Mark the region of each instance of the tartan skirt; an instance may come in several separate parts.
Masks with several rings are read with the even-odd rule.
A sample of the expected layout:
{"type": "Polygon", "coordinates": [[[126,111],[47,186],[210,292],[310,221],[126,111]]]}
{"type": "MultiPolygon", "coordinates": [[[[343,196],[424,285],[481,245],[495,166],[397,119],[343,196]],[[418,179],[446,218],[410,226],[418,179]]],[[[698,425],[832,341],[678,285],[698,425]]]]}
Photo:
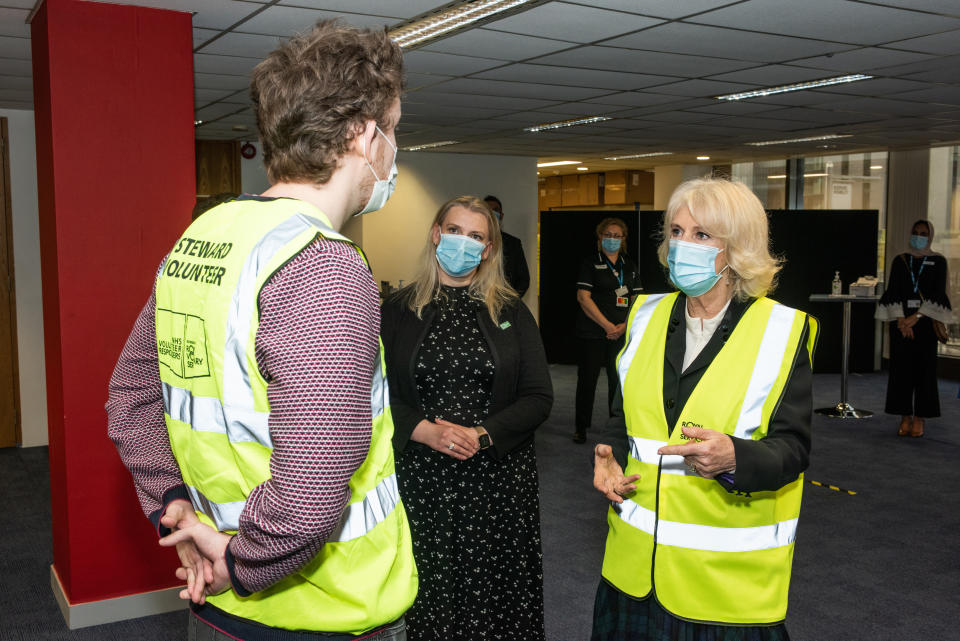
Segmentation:
{"type": "Polygon", "coordinates": [[[789,641],[789,636],[783,623],[767,626],[729,626],[698,623],[680,619],[667,612],[653,596],[638,600],[623,593],[601,579],[595,601],[591,641],[789,641]]]}

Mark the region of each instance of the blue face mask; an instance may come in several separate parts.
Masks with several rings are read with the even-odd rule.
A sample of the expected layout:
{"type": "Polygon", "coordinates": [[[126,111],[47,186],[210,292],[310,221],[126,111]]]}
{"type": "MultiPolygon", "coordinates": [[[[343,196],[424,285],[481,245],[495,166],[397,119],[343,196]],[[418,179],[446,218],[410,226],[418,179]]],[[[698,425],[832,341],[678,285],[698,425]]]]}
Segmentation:
{"type": "Polygon", "coordinates": [[[917,235],[911,235],[909,243],[912,248],[919,251],[925,249],[927,246],[929,241],[928,237],[917,235]]]}
{"type": "Polygon", "coordinates": [[[604,251],[610,253],[618,252],[621,248],[621,239],[615,238],[602,238],[601,243],[604,251]]]}
{"type": "Polygon", "coordinates": [[[715,271],[715,259],[721,250],[715,247],[677,240],[670,240],[667,261],[672,282],[683,292],[688,296],[697,297],[709,291],[719,280],[721,276],[715,271]]]}
{"type": "Polygon", "coordinates": [[[465,235],[449,234],[441,234],[441,239],[436,249],[437,260],[444,272],[453,277],[461,277],[467,275],[480,264],[483,251],[487,246],[483,243],[465,235]]]}

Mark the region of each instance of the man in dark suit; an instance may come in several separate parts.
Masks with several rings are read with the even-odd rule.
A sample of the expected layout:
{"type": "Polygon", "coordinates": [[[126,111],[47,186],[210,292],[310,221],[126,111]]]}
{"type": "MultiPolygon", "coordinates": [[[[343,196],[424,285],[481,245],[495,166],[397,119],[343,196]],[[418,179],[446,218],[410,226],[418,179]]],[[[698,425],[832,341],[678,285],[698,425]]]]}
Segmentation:
{"type": "Polygon", "coordinates": [[[501,202],[497,197],[489,195],[483,200],[497,216],[501,224],[503,263],[505,275],[508,282],[518,293],[522,297],[528,289],[530,280],[528,268],[520,239],[502,230],[503,215],[501,202]]]}

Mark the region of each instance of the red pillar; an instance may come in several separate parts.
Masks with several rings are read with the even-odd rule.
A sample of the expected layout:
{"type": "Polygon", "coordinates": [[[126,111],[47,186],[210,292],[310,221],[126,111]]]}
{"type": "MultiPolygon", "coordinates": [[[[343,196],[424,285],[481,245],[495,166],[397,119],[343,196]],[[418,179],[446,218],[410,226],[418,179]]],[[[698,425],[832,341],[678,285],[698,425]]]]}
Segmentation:
{"type": "Polygon", "coordinates": [[[54,567],[70,606],[166,588],[176,585],[174,553],[158,548],[152,528],[140,510],[130,479],[106,433],[105,401],[110,374],[135,317],[150,294],[153,276],[165,253],[188,222],[195,195],[191,14],[78,0],[46,0],[32,20],[32,36],[46,373],[48,401],[54,567]]]}

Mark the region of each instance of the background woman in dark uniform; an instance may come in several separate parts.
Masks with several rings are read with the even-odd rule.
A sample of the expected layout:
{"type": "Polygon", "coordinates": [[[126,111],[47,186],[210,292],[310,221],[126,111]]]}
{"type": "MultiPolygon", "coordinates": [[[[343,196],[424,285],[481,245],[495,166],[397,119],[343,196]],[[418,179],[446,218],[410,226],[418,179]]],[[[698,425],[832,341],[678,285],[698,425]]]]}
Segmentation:
{"type": "Polygon", "coordinates": [[[606,368],[608,383],[607,409],[611,407],[617,388],[615,359],[624,342],[624,335],[630,303],[642,289],[635,264],[625,256],[627,228],[623,220],[611,217],[603,220],[596,228],[597,253],[582,262],[577,284],[577,298],[580,308],[576,322],[576,333],[578,341],[578,360],[574,443],[585,443],[585,431],[590,427],[597,381],[601,368],[606,368]]]}
{"type": "Polygon", "coordinates": [[[953,322],[953,315],[946,291],[947,277],[947,264],[943,256],[930,250],[935,230],[928,220],[918,220],[912,227],[909,251],[897,256],[892,263],[887,289],[880,301],[876,315],[877,320],[890,321],[890,368],[885,411],[889,414],[902,415],[898,435],[919,437],[924,435],[924,418],[940,417],[940,409],[936,373],[938,340],[945,342],[947,338],[946,325],[953,322]]]}

